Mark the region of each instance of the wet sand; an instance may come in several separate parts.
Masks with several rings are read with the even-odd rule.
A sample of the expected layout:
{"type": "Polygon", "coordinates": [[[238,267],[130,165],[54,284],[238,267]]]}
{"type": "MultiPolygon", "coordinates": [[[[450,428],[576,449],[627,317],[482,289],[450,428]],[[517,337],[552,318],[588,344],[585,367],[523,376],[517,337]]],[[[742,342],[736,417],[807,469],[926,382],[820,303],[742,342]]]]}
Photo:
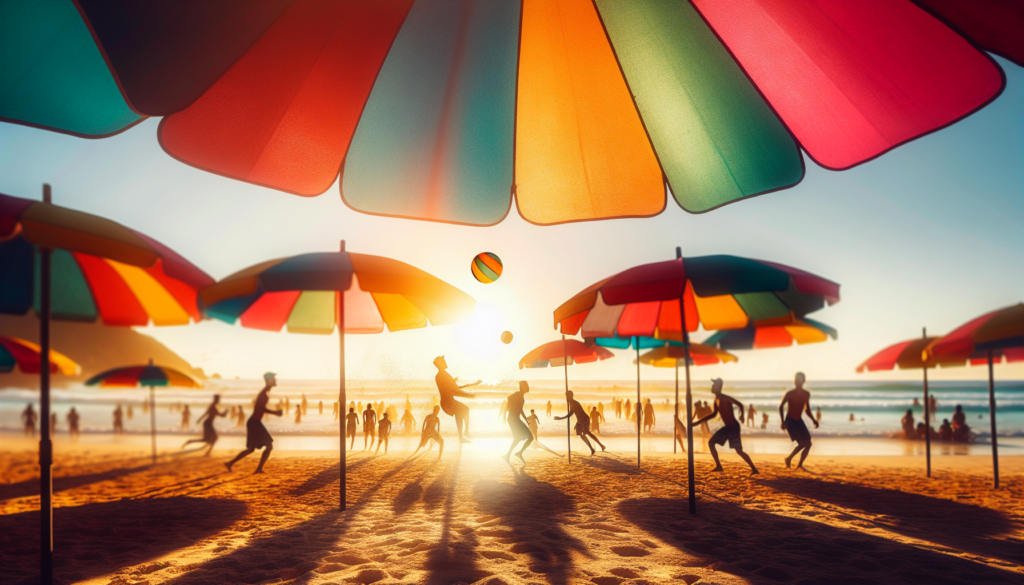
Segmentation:
{"type": "MultiPolygon", "coordinates": [[[[1024,583],[1024,456],[1002,457],[1002,489],[991,490],[990,457],[936,457],[934,479],[924,478],[919,457],[812,456],[805,472],[785,469],[778,455],[754,455],[762,474],[754,479],[732,451],[724,452],[725,473],[713,475],[709,456],[697,455],[697,516],[687,512],[685,458],[668,455],[648,455],[637,472],[635,454],[617,452],[563,459],[529,450],[526,465],[510,465],[477,443],[460,450],[452,437],[440,462],[436,450],[412,458],[406,450],[378,456],[357,452],[349,455],[348,512],[337,512],[339,481],[336,454],[328,452],[274,452],[264,476],[252,476],[256,455],[238,464],[230,475],[222,465],[231,452],[219,448],[210,459],[193,452],[163,457],[153,466],[144,448],[85,445],[58,451],[55,473],[55,554],[60,583],[479,583],[483,584],[584,583],[607,585],[651,583],[1024,583]]],[[[38,523],[35,456],[27,441],[5,443],[0,466],[0,583],[33,583],[38,560],[38,523]]]]}

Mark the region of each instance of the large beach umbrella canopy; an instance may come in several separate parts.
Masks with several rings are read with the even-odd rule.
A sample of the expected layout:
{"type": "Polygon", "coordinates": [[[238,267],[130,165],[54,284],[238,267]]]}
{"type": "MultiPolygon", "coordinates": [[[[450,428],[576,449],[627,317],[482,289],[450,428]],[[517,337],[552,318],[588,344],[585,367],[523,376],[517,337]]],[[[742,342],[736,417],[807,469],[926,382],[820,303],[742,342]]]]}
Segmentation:
{"type": "MultiPolygon", "coordinates": [[[[386,327],[391,332],[463,322],[473,315],[476,302],[472,297],[455,287],[411,265],[385,257],[347,252],[343,240],[339,252],[308,253],[264,262],[235,273],[202,290],[199,295],[206,315],[233,324],[238,321],[245,327],[279,332],[284,326],[291,333],[331,334],[338,328],[340,341],[340,381],[339,404],[342,409],[346,403],[344,335],[352,333],[365,334],[382,333],[386,327]]],[[[345,418],[339,417],[340,444],[340,508],[346,510],[346,469],[345,418]]]]}
{"type": "Polygon", "coordinates": [[[792,320],[794,322],[777,325],[750,326],[740,329],[719,330],[705,339],[702,343],[723,349],[734,350],[744,350],[789,347],[795,344],[799,345],[822,342],[832,339],[837,339],[838,333],[835,329],[823,323],[806,318],[792,320]]]}
{"type": "MultiPolygon", "coordinates": [[[[588,287],[554,310],[554,324],[564,334],[580,334],[584,337],[618,337],[645,336],[683,342],[686,352],[690,333],[701,325],[707,330],[732,329],[756,325],[782,324],[839,301],[839,284],[804,271],[777,263],[725,255],[684,258],[677,247],[676,259],[633,267],[588,287]]],[[[690,512],[696,512],[694,478],[692,424],[687,425],[690,512]]],[[[688,364],[686,370],[686,396],[687,420],[692,421],[692,399],[688,364]]]]}
{"type": "MultiPolygon", "coordinates": [[[[42,368],[41,347],[29,341],[14,337],[0,336],[0,373],[11,373],[16,366],[24,374],[39,374],[42,368]]],[[[51,374],[61,374],[69,376],[78,375],[81,371],[80,366],[66,356],[51,349],[49,353],[49,370],[51,374]]]]}
{"type": "Polygon", "coordinates": [[[679,206],[701,213],[740,199],[793,186],[804,177],[802,150],[827,169],[846,169],[967,116],[993,100],[1005,86],[1001,69],[983,50],[992,50],[1021,62],[1019,30],[1024,10],[991,0],[950,5],[946,0],[839,2],[816,0],[675,1],[537,0],[510,2],[427,0],[226,0],[218,2],[135,2],[131,0],[16,0],[0,4],[0,37],[5,39],[5,66],[0,72],[0,119],[82,136],[103,137],[128,128],[145,116],[165,116],[158,131],[161,147],[174,158],[206,171],[303,196],[321,195],[342,175],[341,194],[347,206],[364,213],[478,225],[501,222],[514,204],[524,219],[539,224],[656,215],[665,209],[666,182],[679,206]]]}
{"type": "MultiPolygon", "coordinates": [[[[565,391],[569,392],[568,377],[568,365],[580,363],[591,363],[613,357],[613,353],[606,349],[587,344],[575,339],[566,339],[563,334],[562,340],[545,343],[533,349],[521,358],[518,368],[564,367],[565,391]]],[[[569,417],[566,417],[567,433],[568,462],[571,463],[571,434],[569,417]]]]}
{"type": "Polygon", "coordinates": [[[42,431],[40,440],[41,522],[42,558],[41,582],[52,583],[52,443],[49,437],[50,386],[49,373],[50,319],[91,322],[99,320],[108,325],[130,326],[161,325],[183,325],[200,319],[196,298],[197,290],[213,282],[212,278],[180,256],[155,240],[110,220],[51,204],[49,185],[44,185],[44,202],[39,202],[0,194],[0,313],[24,315],[33,308],[40,319],[40,343],[42,359],[40,375],[40,404],[42,431]]]}
{"type": "Polygon", "coordinates": [[[156,463],[156,443],[155,416],[156,408],[154,392],[155,387],[168,387],[201,388],[202,384],[191,376],[172,368],[155,365],[151,359],[148,364],[122,367],[108,370],[94,376],[85,382],[86,386],[99,386],[105,388],[128,388],[149,387],[149,406],[151,422],[151,439],[152,461],[156,463]]]}
{"type": "Polygon", "coordinates": [[[956,361],[960,364],[969,363],[973,365],[987,364],[990,414],[990,424],[995,488],[999,488],[999,480],[996,411],[993,365],[1004,359],[1008,362],[1024,361],[1024,302],[1012,306],[987,313],[968,322],[936,341],[927,349],[934,360],[945,363],[956,361]]]}

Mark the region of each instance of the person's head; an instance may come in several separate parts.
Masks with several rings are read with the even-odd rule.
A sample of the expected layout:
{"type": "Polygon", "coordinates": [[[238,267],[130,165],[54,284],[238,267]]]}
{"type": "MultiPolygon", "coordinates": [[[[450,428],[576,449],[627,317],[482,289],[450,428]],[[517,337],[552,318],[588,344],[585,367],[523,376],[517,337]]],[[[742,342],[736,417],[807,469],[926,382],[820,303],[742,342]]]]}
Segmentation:
{"type": "Polygon", "coordinates": [[[955,410],[957,413],[962,412],[962,406],[960,405],[956,405],[955,408],[955,410]]]}
{"type": "Polygon", "coordinates": [[[213,397],[213,403],[215,404],[219,404],[220,400],[220,396],[219,394],[215,394],[213,397]]]}
{"type": "Polygon", "coordinates": [[[350,413],[354,413],[355,411],[355,407],[350,407],[350,413]]]}
{"type": "Polygon", "coordinates": [[[447,364],[444,356],[439,356],[433,360],[433,364],[436,366],[439,371],[443,371],[447,369],[448,365],[447,364]]]}
{"type": "Polygon", "coordinates": [[[592,406],[591,412],[595,412],[597,411],[597,407],[596,406],[592,406]]]}
{"type": "Polygon", "coordinates": [[[368,401],[366,409],[368,411],[372,411],[374,410],[373,403],[368,401]]]}
{"type": "Polygon", "coordinates": [[[572,399],[574,395],[572,391],[568,390],[565,393],[567,399],[572,399]]]}
{"type": "Polygon", "coordinates": [[[906,414],[908,416],[912,416],[913,412],[912,413],[912,409],[907,409],[906,414]]]}
{"type": "Polygon", "coordinates": [[[433,413],[435,416],[439,414],[440,408],[440,406],[436,405],[433,408],[433,413]]]}
{"type": "Polygon", "coordinates": [[[389,413],[385,412],[382,418],[385,420],[389,419],[388,418],[388,414],[389,413]]]}
{"type": "Polygon", "coordinates": [[[535,414],[535,410],[533,409],[530,410],[531,414],[535,414]]]}
{"type": "Polygon", "coordinates": [[[724,384],[722,378],[716,378],[712,379],[712,383],[711,392],[717,395],[721,393],[724,384]]]}
{"type": "Polygon", "coordinates": [[[529,391],[529,385],[527,381],[520,381],[519,384],[519,391],[522,393],[528,393],[529,391]]]}
{"type": "Polygon", "coordinates": [[[276,373],[270,372],[266,372],[264,375],[265,385],[268,390],[276,386],[277,384],[276,377],[276,373]]]}
{"type": "Polygon", "coordinates": [[[802,387],[806,380],[806,375],[802,372],[797,372],[795,376],[794,382],[797,387],[802,387]]]}
{"type": "Polygon", "coordinates": [[[943,419],[943,425],[948,425],[950,424],[948,419],[943,419]]]}

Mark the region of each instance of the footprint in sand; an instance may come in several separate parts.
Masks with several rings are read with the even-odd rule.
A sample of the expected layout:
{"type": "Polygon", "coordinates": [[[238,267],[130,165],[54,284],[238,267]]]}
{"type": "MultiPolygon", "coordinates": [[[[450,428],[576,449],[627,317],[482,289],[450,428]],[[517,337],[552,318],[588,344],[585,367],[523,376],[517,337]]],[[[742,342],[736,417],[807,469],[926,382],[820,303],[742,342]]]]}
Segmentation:
{"type": "Polygon", "coordinates": [[[650,554],[650,552],[641,548],[632,546],[616,546],[611,548],[612,551],[620,556],[627,557],[642,557],[650,554]]]}
{"type": "Polygon", "coordinates": [[[623,567],[618,567],[610,570],[609,572],[616,576],[628,579],[638,578],[642,575],[631,569],[623,567]]]}
{"type": "Polygon", "coordinates": [[[358,583],[363,585],[374,583],[388,578],[388,575],[383,570],[375,569],[366,569],[361,571],[353,577],[349,578],[350,582],[358,583]]]}
{"type": "Polygon", "coordinates": [[[516,557],[508,553],[502,551],[488,550],[479,551],[480,555],[487,559],[494,559],[515,560],[516,557]]]}

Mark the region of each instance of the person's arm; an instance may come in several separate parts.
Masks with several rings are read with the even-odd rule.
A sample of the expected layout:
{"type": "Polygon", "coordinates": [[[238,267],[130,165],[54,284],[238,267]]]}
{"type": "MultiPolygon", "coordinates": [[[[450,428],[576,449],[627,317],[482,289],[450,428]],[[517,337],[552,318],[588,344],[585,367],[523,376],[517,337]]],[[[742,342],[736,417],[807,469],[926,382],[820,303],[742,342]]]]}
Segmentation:
{"type": "MultiPolygon", "coordinates": [[[[745,412],[743,404],[739,401],[735,400],[732,400],[732,403],[736,404],[739,407],[740,411],[740,416],[738,420],[741,421],[745,420],[745,412]]],[[[729,408],[732,408],[731,404],[729,408]]]]}
{"type": "Polygon", "coordinates": [[[815,428],[819,428],[819,424],[816,419],[814,415],[812,414],[812,410],[809,403],[809,399],[808,399],[805,406],[805,412],[807,416],[811,419],[813,423],[815,428]]]}
{"type": "Polygon", "coordinates": [[[427,425],[430,419],[426,418],[423,421],[421,428],[421,433],[425,433],[427,429],[427,425]]]}
{"type": "Polygon", "coordinates": [[[702,423],[706,421],[714,419],[718,415],[718,411],[719,405],[716,399],[712,412],[704,417],[693,423],[694,426],[700,425],[702,423]]]}
{"type": "Polygon", "coordinates": [[[574,414],[572,410],[570,409],[568,413],[564,416],[560,417],[556,416],[555,415],[554,420],[561,420],[569,418],[574,414]]]}
{"type": "Polygon", "coordinates": [[[786,418],[784,408],[787,402],[788,396],[788,392],[784,397],[779,407],[779,411],[781,423],[781,429],[786,431],[786,422],[785,424],[786,418]]]}

